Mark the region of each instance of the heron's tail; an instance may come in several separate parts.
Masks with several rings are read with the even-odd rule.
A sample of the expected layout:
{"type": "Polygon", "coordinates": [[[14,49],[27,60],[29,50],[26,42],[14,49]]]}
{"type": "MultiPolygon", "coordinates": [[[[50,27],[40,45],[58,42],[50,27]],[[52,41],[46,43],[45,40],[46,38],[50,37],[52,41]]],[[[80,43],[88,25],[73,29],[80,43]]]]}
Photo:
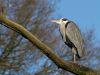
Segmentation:
{"type": "Polygon", "coordinates": [[[77,55],[77,59],[80,60],[84,60],[85,58],[85,53],[86,55],[85,50],[86,52],[85,48],[84,48],[80,50],[77,55]]]}

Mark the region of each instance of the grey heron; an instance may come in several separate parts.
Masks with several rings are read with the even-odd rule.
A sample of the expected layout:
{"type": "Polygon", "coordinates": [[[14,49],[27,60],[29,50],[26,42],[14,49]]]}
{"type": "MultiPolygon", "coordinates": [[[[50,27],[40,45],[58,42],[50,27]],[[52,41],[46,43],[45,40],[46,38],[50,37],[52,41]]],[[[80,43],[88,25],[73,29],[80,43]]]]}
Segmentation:
{"type": "Polygon", "coordinates": [[[78,59],[82,57],[83,55],[83,50],[84,52],[83,47],[83,40],[80,30],[76,24],[72,21],[67,20],[69,19],[63,18],[61,19],[54,20],[50,21],[58,24],[59,24],[59,27],[61,35],[65,44],[72,49],[73,59],[74,62],[76,62],[77,57],[78,59]]]}

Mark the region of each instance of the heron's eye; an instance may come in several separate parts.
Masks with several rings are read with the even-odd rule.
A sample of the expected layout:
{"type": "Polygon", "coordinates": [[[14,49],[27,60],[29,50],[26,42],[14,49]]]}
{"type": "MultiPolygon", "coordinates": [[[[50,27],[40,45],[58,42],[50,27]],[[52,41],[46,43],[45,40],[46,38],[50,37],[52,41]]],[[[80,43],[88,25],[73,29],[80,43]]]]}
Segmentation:
{"type": "Polygon", "coordinates": [[[61,20],[65,21],[68,19],[64,18],[61,20]]]}

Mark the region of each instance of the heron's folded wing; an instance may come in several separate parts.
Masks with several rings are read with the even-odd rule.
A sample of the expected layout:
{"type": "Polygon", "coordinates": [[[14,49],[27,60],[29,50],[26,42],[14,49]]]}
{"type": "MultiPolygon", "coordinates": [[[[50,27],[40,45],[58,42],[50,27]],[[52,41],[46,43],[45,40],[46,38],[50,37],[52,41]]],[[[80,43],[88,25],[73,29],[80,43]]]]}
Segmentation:
{"type": "Polygon", "coordinates": [[[82,52],[83,48],[82,50],[83,47],[83,41],[82,36],[79,29],[76,25],[75,23],[71,22],[67,25],[66,30],[66,34],[70,41],[74,44],[78,51],[79,56],[83,56],[82,55],[83,50],[82,52]]]}

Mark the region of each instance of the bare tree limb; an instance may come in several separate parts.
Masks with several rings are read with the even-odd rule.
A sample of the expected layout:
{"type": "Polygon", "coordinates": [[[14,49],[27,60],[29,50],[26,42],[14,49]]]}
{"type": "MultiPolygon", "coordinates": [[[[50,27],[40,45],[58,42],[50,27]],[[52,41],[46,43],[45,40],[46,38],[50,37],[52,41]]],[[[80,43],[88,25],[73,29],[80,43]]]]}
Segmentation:
{"type": "Polygon", "coordinates": [[[1,15],[0,16],[0,22],[4,24],[3,25],[9,28],[14,30],[15,31],[19,33],[24,37],[27,39],[38,48],[49,58],[55,63],[58,67],[70,72],[78,75],[100,75],[100,73],[93,70],[89,68],[75,63],[67,61],[65,61],[59,57],[59,56],[54,53],[53,50],[39,40],[31,33],[22,26],[21,25],[14,22],[8,19],[7,19],[1,15]]]}
{"type": "Polygon", "coordinates": [[[12,69],[19,70],[19,67],[15,64],[10,64],[5,61],[5,59],[0,59],[0,66],[4,66],[4,67],[12,69]]]}
{"type": "Polygon", "coordinates": [[[5,47],[4,51],[1,56],[2,58],[6,59],[7,57],[13,50],[19,43],[21,41],[17,42],[16,38],[18,37],[18,33],[13,33],[11,36],[11,38],[9,42],[5,47]]]}

